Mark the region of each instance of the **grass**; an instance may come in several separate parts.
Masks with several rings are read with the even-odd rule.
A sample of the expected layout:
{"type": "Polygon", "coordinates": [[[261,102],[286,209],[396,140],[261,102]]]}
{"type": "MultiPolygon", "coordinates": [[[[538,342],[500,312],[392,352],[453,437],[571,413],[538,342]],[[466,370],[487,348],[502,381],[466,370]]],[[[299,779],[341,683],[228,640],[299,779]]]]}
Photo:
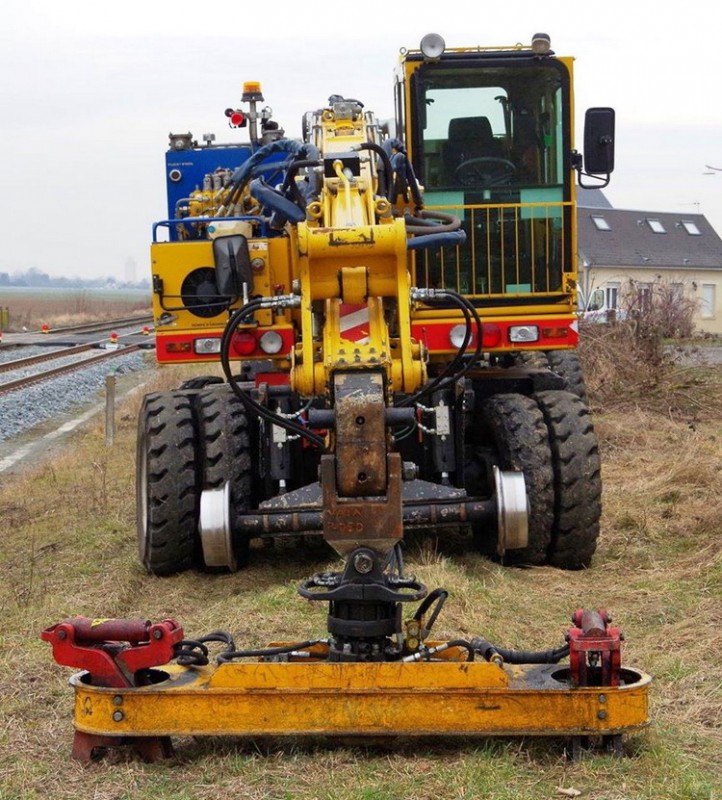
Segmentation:
{"type": "Polygon", "coordinates": [[[15,332],[25,329],[37,332],[45,324],[53,328],[99,320],[150,313],[150,292],[77,289],[24,289],[16,287],[5,287],[0,292],[0,308],[7,309],[9,324],[0,330],[15,332]]]}
{"type": "MultiPolygon", "coordinates": [[[[501,800],[564,797],[559,791],[575,789],[592,800],[718,800],[722,795],[722,549],[720,545],[722,442],[722,409],[706,386],[721,376],[719,370],[689,376],[689,396],[705,395],[693,418],[665,407],[661,388],[653,400],[620,396],[618,404],[596,392],[592,397],[603,458],[604,514],[599,550],[589,571],[566,573],[549,568],[508,570],[471,552],[464,542],[413,538],[407,544],[407,567],[431,588],[441,584],[452,594],[437,625],[439,637],[481,633],[505,646],[539,648],[558,644],[577,605],[606,606],[627,634],[623,660],[652,674],[651,727],[625,741],[626,759],[597,754],[576,763],[565,760],[562,741],[530,738],[397,740],[366,745],[317,739],[178,739],[173,762],[145,765],[118,751],[102,762],[85,767],[69,760],[72,737],[72,693],[66,683],[72,670],[56,665],[39,633],[69,615],[177,618],[190,637],[223,627],[231,632],[240,646],[325,633],[325,612],[297,598],[296,586],[306,575],[337,565],[323,543],[286,543],[254,550],[251,568],[233,575],[184,574],[168,579],[149,578],[137,564],[134,528],[134,441],[139,392],[121,410],[115,448],[106,449],[100,423],[74,439],[73,447],[35,469],[4,481],[0,489],[0,735],[0,799],[89,798],[96,800],[176,800],[237,794],[247,798],[369,798],[487,798],[501,800]]],[[[178,385],[178,375],[167,369],[150,388],[178,385]]]]}

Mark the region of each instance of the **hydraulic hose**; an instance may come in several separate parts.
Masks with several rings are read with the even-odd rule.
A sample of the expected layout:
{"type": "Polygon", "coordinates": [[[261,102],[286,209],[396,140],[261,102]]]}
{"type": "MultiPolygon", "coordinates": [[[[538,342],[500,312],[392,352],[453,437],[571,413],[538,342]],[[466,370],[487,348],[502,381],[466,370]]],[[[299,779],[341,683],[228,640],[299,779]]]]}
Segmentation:
{"type": "Polygon", "coordinates": [[[295,178],[300,169],[319,167],[322,162],[317,158],[295,159],[288,167],[281,191],[284,195],[290,194],[298,205],[303,208],[310,203],[316,201],[320,196],[320,182],[317,173],[311,171],[305,191],[296,183],[295,178]]]}
{"type": "Polygon", "coordinates": [[[271,187],[261,178],[256,178],[251,181],[250,190],[251,196],[258,200],[262,205],[269,208],[281,218],[276,222],[275,227],[282,227],[287,220],[297,224],[306,218],[305,209],[288,199],[281,193],[271,187]]]}
{"type": "Polygon", "coordinates": [[[413,250],[446,247],[451,247],[463,245],[466,241],[466,233],[461,229],[456,230],[420,235],[416,236],[407,240],[407,250],[413,250]]]}
{"type": "Polygon", "coordinates": [[[373,142],[367,142],[356,147],[359,150],[369,150],[375,152],[381,160],[382,164],[382,169],[378,170],[379,180],[379,194],[391,201],[391,184],[393,172],[393,167],[388,153],[383,147],[373,142]]]}
{"type": "Polygon", "coordinates": [[[221,653],[216,660],[218,664],[226,663],[234,659],[249,658],[259,658],[270,657],[292,653],[301,650],[307,650],[318,644],[326,643],[325,639],[316,639],[274,648],[267,648],[229,651],[221,653]]]}
{"type": "Polygon", "coordinates": [[[244,188],[253,175],[254,169],[272,155],[278,153],[287,153],[294,157],[300,153],[304,145],[296,141],[288,139],[279,139],[259,148],[255,153],[236,170],[231,178],[229,192],[223,205],[230,206],[238,202],[244,188]]]}
{"type": "Polygon", "coordinates": [[[419,207],[423,206],[423,199],[419,185],[404,145],[399,139],[394,138],[386,140],[383,144],[383,148],[389,157],[392,167],[390,175],[394,178],[393,185],[389,187],[391,192],[389,198],[393,203],[399,194],[405,195],[408,187],[410,191],[414,204],[419,207]]]}
{"type": "Polygon", "coordinates": [[[248,412],[306,439],[323,450],[326,450],[324,439],[293,420],[276,413],[254,400],[249,393],[241,388],[231,369],[230,354],[230,349],[234,331],[242,319],[252,315],[256,311],[263,307],[262,301],[258,299],[249,302],[233,313],[226,325],[221,341],[221,362],[224,374],[232,390],[241,401],[248,412]]]}
{"type": "Polygon", "coordinates": [[[461,219],[453,215],[435,211],[419,210],[416,215],[404,214],[406,232],[413,235],[418,234],[425,234],[430,231],[438,233],[443,233],[455,231],[459,229],[461,224],[461,219]]]}
{"type": "Polygon", "coordinates": [[[448,382],[455,380],[455,376],[460,370],[463,364],[463,356],[471,339],[471,317],[466,307],[462,304],[458,304],[464,316],[466,326],[466,330],[464,338],[454,357],[446,366],[440,374],[414,394],[401,401],[398,405],[402,407],[413,405],[421,399],[433,391],[442,386],[442,382],[446,381],[443,386],[448,385],[448,382]]]}
{"type": "Polygon", "coordinates": [[[185,666],[203,666],[209,663],[208,658],[209,650],[205,643],[212,642],[220,642],[226,645],[225,652],[235,651],[235,644],[231,634],[224,631],[215,631],[204,636],[197,640],[183,640],[176,645],[174,649],[174,656],[180,665],[185,666]]]}
{"type": "Polygon", "coordinates": [[[569,645],[564,645],[558,648],[541,651],[510,650],[493,645],[482,637],[475,637],[471,642],[471,647],[487,661],[498,660],[495,656],[510,664],[552,664],[557,663],[569,655],[569,645]]]}
{"type": "Polygon", "coordinates": [[[471,643],[462,639],[454,639],[434,647],[421,649],[410,655],[402,658],[402,662],[409,662],[430,661],[433,656],[452,647],[456,647],[466,649],[469,662],[474,661],[475,657],[475,651],[471,643]]]}
{"type": "Polygon", "coordinates": [[[253,169],[270,156],[277,153],[288,153],[294,156],[300,152],[303,146],[302,144],[294,140],[286,139],[280,139],[261,147],[242,164],[234,173],[231,179],[231,183],[237,186],[243,186],[250,179],[253,169]]]}
{"type": "Polygon", "coordinates": [[[466,329],[464,338],[455,356],[439,375],[413,395],[406,398],[398,404],[402,407],[412,405],[431,392],[443,388],[460,379],[481,356],[483,341],[483,327],[477,311],[468,299],[451,290],[441,290],[438,294],[425,300],[429,305],[433,305],[442,300],[446,299],[459,307],[465,319],[466,329]],[[472,321],[476,328],[477,340],[473,356],[464,363],[464,357],[473,334],[472,321]]]}
{"type": "Polygon", "coordinates": [[[414,615],[414,620],[420,622],[424,615],[434,603],[435,605],[434,610],[425,626],[426,636],[430,632],[443,607],[448,597],[448,591],[442,588],[438,588],[434,590],[421,602],[414,615]]]}

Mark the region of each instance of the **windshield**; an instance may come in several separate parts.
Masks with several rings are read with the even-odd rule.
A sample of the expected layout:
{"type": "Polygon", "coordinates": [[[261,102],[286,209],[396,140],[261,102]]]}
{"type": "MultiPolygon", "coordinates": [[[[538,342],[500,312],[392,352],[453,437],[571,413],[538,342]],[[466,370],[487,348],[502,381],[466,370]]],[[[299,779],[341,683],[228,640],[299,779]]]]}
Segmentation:
{"type": "Polygon", "coordinates": [[[416,168],[427,189],[497,190],[502,187],[544,187],[561,186],[564,181],[565,148],[564,133],[565,72],[555,60],[542,65],[535,61],[501,64],[497,61],[494,65],[466,65],[462,62],[429,64],[419,69],[415,77],[417,118],[420,124],[416,131],[416,168]]]}

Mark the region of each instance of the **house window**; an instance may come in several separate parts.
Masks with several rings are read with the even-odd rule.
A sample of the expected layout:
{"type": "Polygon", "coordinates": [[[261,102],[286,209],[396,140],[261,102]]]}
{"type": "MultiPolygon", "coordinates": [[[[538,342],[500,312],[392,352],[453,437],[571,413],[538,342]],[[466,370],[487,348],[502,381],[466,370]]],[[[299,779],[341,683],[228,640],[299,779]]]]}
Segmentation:
{"type": "Polygon", "coordinates": [[[664,226],[660,220],[656,219],[647,219],[647,222],[650,228],[654,233],[661,234],[665,234],[666,232],[664,226]]]}
{"type": "Polygon", "coordinates": [[[639,310],[643,313],[647,313],[651,310],[652,304],[652,285],[640,283],[638,286],[637,299],[637,303],[639,310]]]}
{"type": "Polygon", "coordinates": [[[682,220],[682,225],[685,229],[689,235],[701,235],[701,232],[695,223],[691,221],[686,221],[682,220]]]}
{"type": "Polygon", "coordinates": [[[606,287],[605,292],[606,309],[617,309],[619,305],[619,297],[620,283],[616,282],[609,282],[606,287]]]}
{"type": "Polygon", "coordinates": [[[592,214],[591,218],[598,230],[603,231],[610,231],[611,227],[605,218],[601,216],[593,215],[592,214]]]}
{"type": "Polygon", "coordinates": [[[701,307],[700,309],[701,317],[707,319],[715,318],[716,290],[716,284],[702,284],[701,291],[701,307]]]}

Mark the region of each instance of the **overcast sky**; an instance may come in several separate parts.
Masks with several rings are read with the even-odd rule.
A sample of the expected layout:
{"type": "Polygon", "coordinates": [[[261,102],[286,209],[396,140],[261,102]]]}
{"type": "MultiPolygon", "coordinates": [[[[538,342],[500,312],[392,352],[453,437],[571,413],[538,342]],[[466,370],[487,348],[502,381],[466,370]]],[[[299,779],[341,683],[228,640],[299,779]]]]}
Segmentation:
{"type": "Polygon", "coordinates": [[[439,32],[450,46],[529,44],[533,32],[547,32],[558,55],[575,55],[576,115],[579,123],[587,106],[613,106],[617,113],[616,169],[606,195],[617,208],[704,215],[722,236],[722,173],[705,175],[705,165],[722,167],[722,92],[720,88],[721,4],[686,3],[667,14],[659,2],[585,2],[524,0],[393,3],[369,0],[359,3],[217,0],[213,3],[182,0],[123,0],[116,3],[45,0],[22,0],[6,10],[0,30],[0,162],[2,166],[0,272],[39,268],[55,276],[125,276],[133,263],[137,280],[148,275],[148,250],[152,222],[165,216],[164,156],[169,132],[216,133],[218,142],[234,140],[223,111],[239,104],[243,81],[262,81],[265,101],[289,136],[299,136],[302,112],[321,106],[332,92],[359,98],[382,119],[392,116],[392,77],[399,47],[415,48],[424,32],[439,32]]]}

